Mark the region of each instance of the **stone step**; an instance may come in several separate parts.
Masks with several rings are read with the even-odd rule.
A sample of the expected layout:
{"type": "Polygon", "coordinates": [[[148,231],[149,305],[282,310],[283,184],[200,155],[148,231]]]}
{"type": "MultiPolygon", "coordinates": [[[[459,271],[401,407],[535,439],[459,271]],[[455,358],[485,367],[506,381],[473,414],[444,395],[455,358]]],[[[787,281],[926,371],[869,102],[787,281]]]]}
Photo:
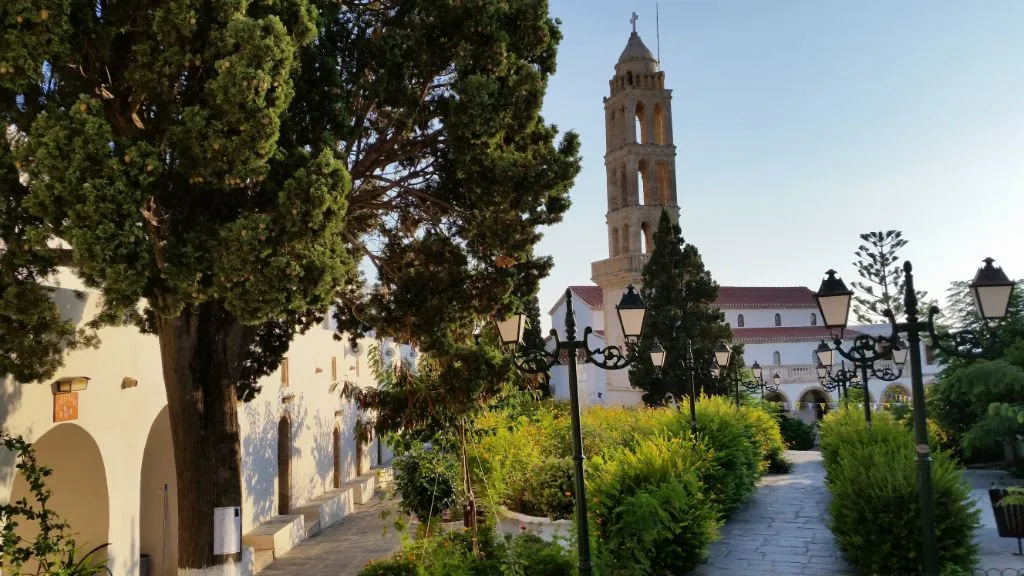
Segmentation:
{"type": "Polygon", "coordinates": [[[272,550],[260,550],[255,552],[253,556],[254,560],[253,569],[253,574],[259,573],[265,568],[273,562],[275,558],[272,550]]]}
{"type": "Polygon", "coordinates": [[[364,504],[373,498],[376,488],[376,484],[377,470],[372,470],[357,477],[343,486],[342,489],[351,488],[353,492],[353,500],[355,504],[360,505],[364,504]]]}
{"type": "Polygon", "coordinates": [[[303,506],[296,509],[296,513],[301,514],[307,526],[318,522],[320,531],[336,524],[353,511],[354,499],[354,486],[345,486],[337,490],[331,490],[319,496],[303,506]]]}
{"type": "Polygon", "coordinates": [[[242,538],[243,545],[252,547],[256,553],[267,550],[272,552],[275,557],[279,557],[287,552],[305,537],[304,517],[300,514],[275,516],[257,527],[242,538]]]}

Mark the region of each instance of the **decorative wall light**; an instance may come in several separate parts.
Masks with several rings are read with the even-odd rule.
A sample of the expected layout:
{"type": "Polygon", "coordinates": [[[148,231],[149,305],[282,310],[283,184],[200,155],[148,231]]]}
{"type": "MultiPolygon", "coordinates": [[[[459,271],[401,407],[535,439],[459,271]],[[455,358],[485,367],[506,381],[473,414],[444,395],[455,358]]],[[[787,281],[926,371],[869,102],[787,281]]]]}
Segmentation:
{"type": "Polygon", "coordinates": [[[81,376],[75,376],[71,377],[66,377],[59,379],[54,383],[55,393],[63,393],[86,390],[90,379],[89,377],[81,376]]]}
{"type": "Polygon", "coordinates": [[[138,380],[130,377],[124,377],[121,384],[121,389],[125,389],[134,388],[138,386],[138,380]]]}

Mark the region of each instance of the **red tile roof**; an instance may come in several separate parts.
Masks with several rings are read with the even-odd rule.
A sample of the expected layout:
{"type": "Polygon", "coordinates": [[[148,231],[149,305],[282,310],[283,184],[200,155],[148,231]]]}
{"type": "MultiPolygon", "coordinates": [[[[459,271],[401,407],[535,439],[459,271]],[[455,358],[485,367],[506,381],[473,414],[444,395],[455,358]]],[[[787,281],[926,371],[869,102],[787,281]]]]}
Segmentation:
{"type": "Polygon", "coordinates": [[[715,305],[722,308],[817,308],[812,291],[808,288],[803,286],[783,287],[748,287],[720,286],[719,293],[715,305]]]}
{"type": "MultiPolygon", "coordinates": [[[[578,299],[582,300],[584,304],[593,310],[599,310],[603,309],[603,291],[600,286],[592,285],[582,285],[578,286],[568,286],[578,299]]],[[[564,300],[564,292],[547,314],[552,315],[564,300]]]]}
{"type": "MultiPolygon", "coordinates": [[[[816,341],[824,339],[832,341],[827,328],[820,326],[807,326],[803,327],[778,327],[756,328],[732,328],[733,341],[747,343],[794,341],[816,341]]],[[[854,330],[847,329],[844,333],[844,338],[852,338],[862,334],[854,330]]]]}

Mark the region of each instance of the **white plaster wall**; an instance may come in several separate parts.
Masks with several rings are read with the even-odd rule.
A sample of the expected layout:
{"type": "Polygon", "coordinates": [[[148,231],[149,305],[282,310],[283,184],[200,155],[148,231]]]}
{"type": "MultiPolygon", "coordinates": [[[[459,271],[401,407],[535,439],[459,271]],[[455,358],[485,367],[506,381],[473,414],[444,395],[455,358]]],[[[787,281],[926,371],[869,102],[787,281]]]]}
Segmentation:
{"type": "Polygon", "coordinates": [[[727,323],[734,328],[739,328],[737,318],[740,313],[744,316],[744,328],[760,328],[775,327],[774,318],[776,313],[781,314],[781,327],[811,326],[811,314],[815,315],[819,326],[823,325],[817,308],[786,309],[759,308],[753,309],[722,308],[722,312],[725,314],[727,323]]]}
{"type": "MultiPolygon", "coordinates": [[[[79,392],[79,417],[75,422],[95,440],[103,461],[109,498],[109,564],[114,576],[137,576],[140,550],[140,477],[145,447],[154,421],[166,404],[157,337],[139,334],[134,328],[119,327],[100,330],[101,347],[73,353],[50,382],[21,384],[0,378],[0,428],[35,442],[56,425],[52,422],[53,400],[50,383],[64,376],[87,376],[91,378],[87,390],[79,392]],[[121,382],[126,376],[138,380],[137,387],[121,389],[121,382]]],[[[337,357],[339,379],[374,385],[366,356],[367,341],[359,355],[353,353],[345,342],[334,341],[332,332],[320,326],[295,339],[288,353],[290,389],[296,397],[292,404],[282,404],[281,375],[277,372],[262,379],[263,391],[253,402],[239,406],[242,457],[243,533],[248,531],[277,511],[277,423],[284,409],[293,415],[292,504],[298,507],[331,486],[333,468],[332,432],[335,422],[341,424],[343,483],[355,475],[353,426],[357,415],[353,406],[340,400],[336,392],[330,392],[331,356],[337,357]]],[[[85,290],[73,274],[61,274],[58,301],[65,316],[87,322],[97,312],[99,295],[87,292],[83,301],[72,297],[70,290],[85,290]]],[[[16,475],[12,454],[0,453],[0,503],[9,500],[16,475]]],[[[376,457],[376,442],[364,449],[367,470],[376,457]]]]}
{"type": "MultiPolygon", "coordinates": [[[[603,311],[591,309],[581,298],[574,294],[573,301],[573,307],[576,324],[576,339],[582,339],[584,329],[589,326],[595,330],[604,330],[604,318],[603,311]]],[[[563,297],[559,304],[550,315],[552,328],[556,330],[560,339],[565,340],[565,323],[566,305],[563,297]]]]}
{"type": "Polygon", "coordinates": [[[816,356],[812,356],[820,342],[814,341],[799,341],[791,342],[745,343],[743,356],[746,365],[750,366],[756,361],[767,371],[774,363],[774,352],[779,351],[781,359],[779,363],[783,365],[792,364],[811,364],[816,362],[816,356]]]}

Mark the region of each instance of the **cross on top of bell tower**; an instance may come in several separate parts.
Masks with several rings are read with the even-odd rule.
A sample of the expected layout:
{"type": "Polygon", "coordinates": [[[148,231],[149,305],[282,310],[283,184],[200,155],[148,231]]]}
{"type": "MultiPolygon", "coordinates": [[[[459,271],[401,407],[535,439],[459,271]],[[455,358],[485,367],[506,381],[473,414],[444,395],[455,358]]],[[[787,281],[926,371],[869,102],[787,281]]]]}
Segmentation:
{"type": "Polygon", "coordinates": [[[630,21],[632,25],[632,32],[636,34],[636,21],[638,20],[638,16],[636,12],[633,12],[630,21]]]}

